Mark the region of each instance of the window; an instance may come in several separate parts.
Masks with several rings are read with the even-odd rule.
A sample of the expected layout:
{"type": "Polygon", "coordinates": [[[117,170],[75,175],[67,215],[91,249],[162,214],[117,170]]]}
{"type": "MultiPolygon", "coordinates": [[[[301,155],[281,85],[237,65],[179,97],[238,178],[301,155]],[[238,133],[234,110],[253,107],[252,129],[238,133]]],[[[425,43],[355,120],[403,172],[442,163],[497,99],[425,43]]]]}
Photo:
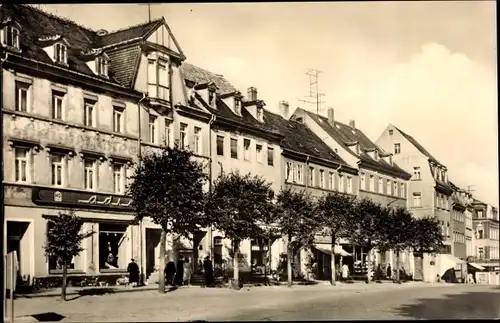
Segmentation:
{"type": "Polygon", "coordinates": [[[401,150],[400,143],[395,143],[394,146],[394,155],[399,154],[400,154],[401,150]]]}
{"type": "Polygon", "coordinates": [[[398,194],[398,184],[395,180],[393,183],[393,189],[392,194],[393,196],[397,196],[398,194]]]}
{"type": "Polygon", "coordinates": [[[156,137],[156,123],[157,117],[152,115],[149,115],[149,139],[150,143],[156,143],[157,138],[156,137]]]}
{"type": "Polygon", "coordinates": [[[338,179],[338,191],[340,192],[344,192],[344,180],[343,176],[339,174],[338,179]]]}
{"type": "Polygon", "coordinates": [[[234,101],[234,106],[235,114],[240,115],[241,115],[241,101],[239,99],[235,98],[234,101]]]}
{"type": "Polygon", "coordinates": [[[165,146],[170,147],[171,143],[172,130],[171,125],[172,127],[172,122],[169,120],[165,119],[165,131],[164,136],[165,146]]]}
{"type": "Polygon", "coordinates": [[[383,186],[383,179],[382,177],[378,177],[378,193],[382,194],[384,193],[383,190],[384,189],[383,186]]]}
{"type": "Polygon", "coordinates": [[[422,202],[421,193],[419,193],[415,192],[414,194],[413,192],[413,207],[422,207],[422,202]]]}
{"type": "Polygon", "coordinates": [[[477,232],[477,239],[483,239],[484,237],[484,231],[481,229],[480,228],[477,232]]]}
{"type": "Polygon", "coordinates": [[[168,100],[169,96],[168,68],[168,64],[166,60],[162,59],[148,59],[148,91],[150,97],[156,98],[164,100],[168,100]]]}
{"type": "Polygon", "coordinates": [[[108,76],[108,62],[106,58],[102,56],[100,56],[96,58],[96,71],[98,75],[107,76],[108,76]]]}
{"type": "Polygon", "coordinates": [[[54,92],[52,94],[52,118],[61,120],[63,119],[64,97],[64,93],[54,92]]]}
{"type": "Polygon", "coordinates": [[[123,131],[123,121],[122,123],[124,109],[119,107],[113,107],[113,131],[116,133],[122,133],[123,131]]]}
{"type": "Polygon", "coordinates": [[[405,184],[404,183],[400,183],[400,197],[404,197],[402,198],[406,197],[405,186],[405,184]]]}
{"type": "Polygon", "coordinates": [[[420,180],[421,178],[420,168],[419,166],[415,166],[414,168],[413,166],[413,180],[420,180]]]}
{"type": "Polygon", "coordinates": [[[250,145],[251,141],[248,139],[244,139],[244,160],[250,161],[250,145]]]}
{"type": "Polygon", "coordinates": [[[297,167],[296,165],[292,165],[292,179],[293,183],[296,183],[297,179],[297,167]]]}
{"type": "Polygon", "coordinates": [[[180,126],[180,148],[182,149],[186,149],[187,147],[187,124],[181,123],[180,126]]]}
{"type": "Polygon", "coordinates": [[[222,156],[224,155],[224,136],[218,135],[217,136],[216,143],[217,155],[222,156]]]}
{"type": "Polygon", "coordinates": [[[365,177],[366,179],[366,174],[362,173],[360,175],[360,189],[362,190],[366,190],[366,184],[365,177]]]}
{"type": "Polygon", "coordinates": [[[387,132],[389,132],[389,135],[393,135],[393,129],[391,129],[387,132]]]}
{"type": "MultiPolygon", "coordinates": [[[[70,272],[76,270],[82,270],[83,266],[83,260],[80,253],[80,255],[73,257],[67,267],[68,272],[70,272]]],[[[58,261],[57,257],[56,257],[50,256],[52,257],[48,257],[49,273],[54,273],[54,274],[62,272],[62,264],[58,261]]],[[[47,222],[47,238],[49,231],[53,228],[51,222],[47,222]]]]}
{"type": "Polygon", "coordinates": [[[309,167],[309,184],[310,186],[314,186],[315,184],[314,171],[314,167],[309,167]]]}
{"type": "Polygon", "coordinates": [[[90,127],[95,127],[95,116],[94,118],[95,110],[95,102],[90,101],[86,100],[84,103],[84,125],[90,127]]]}
{"type": "Polygon", "coordinates": [[[238,140],[234,138],[231,138],[230,143],[231,154],[231,158],[238,159],[238,140]]]}
{"type": "Polygon", "coordinates": [[[28,177],[29,171],[28,164],[29,166],[28,160],[29,162],[29,150],[25,148],[16,147],[15,150],[15,182],[21,182],[25,183],[28,182],[28,177]]]}
{"type": "Polygon", "coordinates": [[[374,192],[375,190],[375,177],[372,175],[370,175],[369,180],[369,187],[370,191],[374,192]]]}
{"type": "Polygon", "coordinates": [[[64,44],[60,43],[56,43],[54,46],[54,60],[59,63],[67,64],[67,48],[64,44]]]}
{"type": "Polygon", "coordinates": [[[319,173],[320,186],[321,188],[325,188],[325,174],[324,170],[320,170],[319,173]]]}
{"type": "Polygon", "coordinates": [[[334,178],[334,174],[333,172],[329,172],[329,188],[332,190],[336,189],[335,188],[334,178]]]}
{"type": "Polygon", "coordinates": [[[257,120],[259,121],[263,121],[263,109],[259,107],[257,107],[257,120]]]}
{"type": "Polygon", "coordinates": [[[348,176],[347,177],[347,193],[352,194],[353,190],[352,185],[352,177],[348,176]]]}
{"type": "Polygon", "coordinates": [[[64,184],[63,178],[64,170],[64,156],[62,155],[51,155],[51,169],[52,185],[57,186],[63,186],[64,184]]]}
{"type": "Polygon", "coordinates": [[[286,162],[286,167],[285,172],[286,176],[285,178],[287,182],[290,182],[291,180],[292,164],[291,162],[286,162]]]}
{"type": "Polygon", "coordinates": [[[129,243],[129,239],[127,239],[127,225],[115,224],[99,223],[99,235],[98,239],[99,243],[99,270],[120,269],[126,269],[130,257],[128,257],[128,251],[130,247],[129,243]]]}
{"type": "Polygon", "coordinates": [[[386,185],[386,194],[388,195],[392,195],[391,188],[392,188],[392,184],[390,180],[387,180],[386,185]]]}
{"type": "Polygon", "coordinates": [[[113,167],[113,191],[116,193],[124,193],[124,188],[125,168],[123,164],[114,164],[113,167]]]}
{"type": "Polygon", "coordinates": [[[258,163],[262,163],[263,156],[262,155],[263,148],[262,145],[258,144],[256,146],[256,158],[258,163]]]}
{"type": "Polygon", "coordinates": [[[268,147],[268,165],[273,166],[274,164],[274,149],[270,147],[268,147]]]}
{"type": "Polygon", "coordinates": [[[19,35],[19,31],[16,27],[8,26],[4,29],[3,34],[3,41],[4,45],[15,48],[20,49],[19,35]]]}
{"type": "Polygon", "coordinates": [[[201,154],[202,150],[201,144],[201,131],[202,129],[198,127],[194,127],[194,135],[193,133],[194,139],[194,152],[198,154],[201,154]]]}
{"type": "Polygon", "coordinates": [[[483,218],[484,216],[483,215],[483,211],[482,210],[478,210],[477,213],[477,217],[479,218],[483,218]]]}
{"type": "Polygon", "coordinates": [[[28,96],[30,85],[22,82],[16,81],[16,97],[15,110],[17,111],[24,112],[28,112],[28,96]]]}
{"type": "Polygon", "coordinates": [[[168,78],[168,70],[167,63],[165,60],[159,59],[158,62],[158,95],[157,97],[163,100],[168,100],[168,83],[169,85],[168,78]]]}
{"type": "Polygon", "coordinates": [[[297,182],[301,184],[303,184],[303,165],[297,165],[297,182]]]}
{"type": "Polygon", "coordinates": [[[95,188],[96,166],[96,161],[91,159],[86,159],[84,162],[84,188],[87,190],[94,190],[95,188]]]}

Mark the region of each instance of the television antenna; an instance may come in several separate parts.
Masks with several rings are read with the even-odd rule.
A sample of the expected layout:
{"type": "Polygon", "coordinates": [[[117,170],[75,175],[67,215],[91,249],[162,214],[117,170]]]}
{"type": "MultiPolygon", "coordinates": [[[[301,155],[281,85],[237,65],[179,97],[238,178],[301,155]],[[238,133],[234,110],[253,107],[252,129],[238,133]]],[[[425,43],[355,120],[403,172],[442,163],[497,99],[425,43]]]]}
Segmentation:
{"type": "Polygon", "coordinates": [[[326,102],[321,99],[325,94],[319,92],[319,75],[322,71],[314,69],[310,69],[305,73],[309,78],[309,94],[305,98],[307,99],[297,99],[299,101],[310,104],[316,104],[316,113],[320,115],[321,109],[321,104],[326,102]]]}

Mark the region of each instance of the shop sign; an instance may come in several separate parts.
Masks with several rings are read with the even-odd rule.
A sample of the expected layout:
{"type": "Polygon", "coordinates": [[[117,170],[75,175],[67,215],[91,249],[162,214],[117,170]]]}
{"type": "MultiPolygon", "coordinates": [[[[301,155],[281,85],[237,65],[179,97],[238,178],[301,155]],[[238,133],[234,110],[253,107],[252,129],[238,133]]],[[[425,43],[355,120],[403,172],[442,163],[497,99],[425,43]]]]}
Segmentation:
{"type": "Polygon", "coordinates": [[[32,201],[36,204],[46,204],[59,205],[69,207],[97,208],[104,209],[114,210],[133,211],[132,203],[132,199],[128,197],[93,193],[71,191],[62,189],[42,188],[36,187],[32,189],[32,201]]]}

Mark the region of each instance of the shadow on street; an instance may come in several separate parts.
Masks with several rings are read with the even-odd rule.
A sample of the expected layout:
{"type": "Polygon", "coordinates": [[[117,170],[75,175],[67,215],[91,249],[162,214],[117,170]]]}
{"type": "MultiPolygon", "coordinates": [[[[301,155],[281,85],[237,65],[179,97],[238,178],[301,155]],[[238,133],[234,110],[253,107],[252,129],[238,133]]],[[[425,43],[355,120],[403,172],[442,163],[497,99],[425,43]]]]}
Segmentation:
{"type": "Polygon", "coordinates": [[[45,312],[47,313],[42,313],[30,315],[26,315],[29,316],[30,316],[37,320],[39,322],[57,322],[62,320],[66,317],[64,316],[54,312],[45,312]]]}
{"type": "Polygon", "coordinates": [[[91,288],[93,289],[82,290],[78,292],[78,295],[71,298],[67,298],[67,301],[72,301],[80,298],[84,296],[97,296],[109,294],[113,294],[116,292],[111,288],[91,288]]]}
{"type": "Polygon", "coordinates": [[[440,298],[417,299],[415,304],[406,304],[401,306],[396,309],[397,313],[402,316],[415,319],[492,319],[500,317],[500,292],[493,291],[491,292],[471,292],[460,294],[454,294],[444,295],[440,298]]]}

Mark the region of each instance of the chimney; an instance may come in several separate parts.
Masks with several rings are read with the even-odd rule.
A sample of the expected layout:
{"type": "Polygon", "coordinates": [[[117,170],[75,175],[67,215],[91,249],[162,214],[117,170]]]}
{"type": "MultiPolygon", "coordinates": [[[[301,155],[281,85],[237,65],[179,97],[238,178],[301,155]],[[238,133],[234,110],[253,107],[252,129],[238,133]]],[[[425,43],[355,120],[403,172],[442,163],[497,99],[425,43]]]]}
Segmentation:
{"type": "Polygon", "coordinates": [[[355,129],[355,120],[350,120],[349,125],[350,127],[355,129]]]}
{"type": "Polygon", "coordinates": [[[334,109],[330,107],[329,109],[328,107],[328,121],[330,125],[334,126],[334,109]]]}
{"type": "Polygon", "coordinates": [[[250,101],[256,101],[257,99],[257,89],[254,87],[249,87],[247,93],[247,100],[250,101]]]}
{"type": "Polygon", "coordinates": [[[289,119],[289,105],[287,101],[280,101],[279,103],[280,113],[281,113],[283,118],[285,119],[289,119]]]}

